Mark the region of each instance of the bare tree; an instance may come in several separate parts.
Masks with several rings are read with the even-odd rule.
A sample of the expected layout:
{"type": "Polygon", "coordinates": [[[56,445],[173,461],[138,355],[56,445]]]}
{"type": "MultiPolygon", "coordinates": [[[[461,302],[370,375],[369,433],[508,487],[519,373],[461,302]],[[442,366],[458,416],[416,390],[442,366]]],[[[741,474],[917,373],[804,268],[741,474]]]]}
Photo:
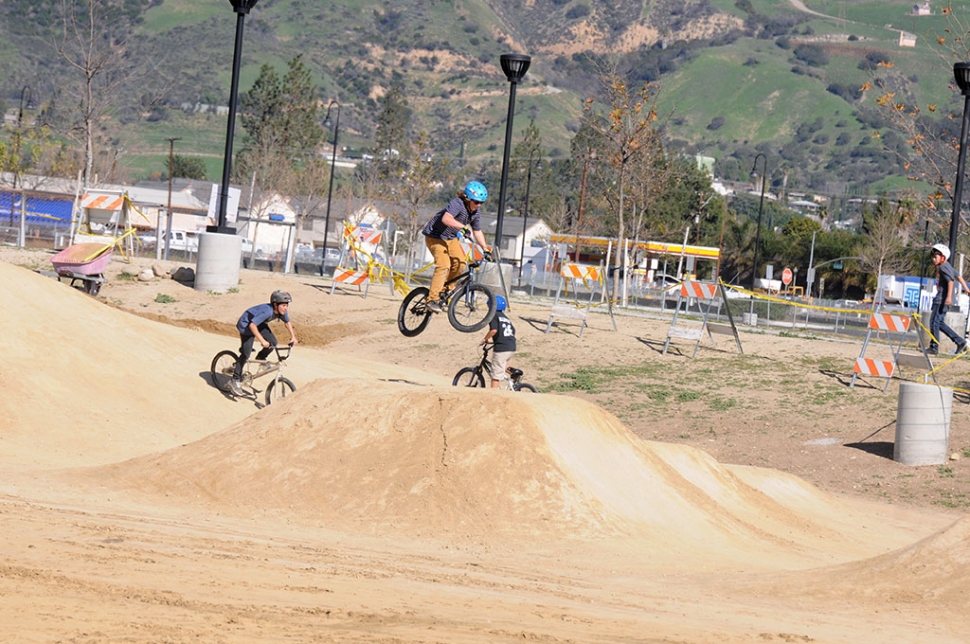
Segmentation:
{"type": "MultiPolygon", "coordinates": [[[[50,44],[60,58],[81,76],[77,94],[78,99],[67,119],[67,134],[84,149],[82,180],[85,190],[93,180],[97,147],[103,140],[103,122],[117,100],[117,95],[125,83],[132,79],[133,69],[126,54],[129,36],[132,32],[127,17],[107,0],[57,0],[59,24],[49,37],[50,44]]],[[[117,163],[117,150],[114,159],[108,159],[108,163],[117,163]]]]}
{"type": "Polygon", "coordinates": [[[419,235],[425,222],[421,217],[420,209],[438,189],[440,178],[445,172],[445,161],[435,159],[430,150],[429,135],[425,132],[420,132],[411,142],[404,157],[399,158],[399,174],[395,182],[398,187],[396,193],[398,202],[403,209],[392,214],[392,221],[405,232],[408,249],[408,273],[413,263],[419,235]]]}
{"type": "MultiPolygon", "coordinates": [[[[633,89],[613,64],[601,74],[600,79],[605,95],[606,113],[591,121],[591,127],[601,135],[605,143],[606,162],[614,169],[615,189],[608,191],[615,214],[617,239],[622,242],[626,235],[625,206],[626,186],[634,166],[658,147],[654,145],[659,135],[654,125],[657,118],[656,97],[657,87],[651,83],[645,83],[633,89]]],[[[622,253],[618,252],[614,258],[614,266],[619,267],[623,264],[622,253]]],[[[593,99],[588,99],[584,108],[589,112],[596,109],[593,99]]],[[[614,281],[614,297],[618,285],[614,281]]]]}
{"type": "MultiPolygon", "coordinates": [[[[894,274],[907,272],[910,268],[910,262],[906,256],[902,230],[912,212],[910,206],[915,204],[904,202],[893,202],[885,197],[880,197],[874,209],[863,212],[865,239],[856,252],[861,259],[862,273],[868,274],[870,283],[865,286],[875,288],[878,283],[878,276],[885,274],[894,274]]],[[[874,303],[879,298],[873,298],[874,303]]]]}

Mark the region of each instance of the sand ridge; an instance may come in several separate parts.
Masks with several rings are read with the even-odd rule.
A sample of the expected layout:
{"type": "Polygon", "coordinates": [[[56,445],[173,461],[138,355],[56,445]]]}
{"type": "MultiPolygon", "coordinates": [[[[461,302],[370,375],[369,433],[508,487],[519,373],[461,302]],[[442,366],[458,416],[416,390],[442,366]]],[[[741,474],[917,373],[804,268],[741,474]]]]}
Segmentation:
{"type": "Polygon", "coordinates": [[[208,359],[227,344],[226,337],[133,316],[28,270],[0,262],[0,296],[10,304],[0,325],[18,340],[0,366],[0,474],[0,534],[6,545],[0,560],[0,621],[18,625],[5,641],[324,641],[343,642],[668,641],[965,642],[968,520],[860,503],[826,494],[797,477],[767,469],[724,465],[696,448],[639,440],[612,415],[585,400],[553,395],[525,396],[450,388],[440,375],[308,347],[292,367],[297,394],[265,409],[224,396],[207,382],[208,359]]]}

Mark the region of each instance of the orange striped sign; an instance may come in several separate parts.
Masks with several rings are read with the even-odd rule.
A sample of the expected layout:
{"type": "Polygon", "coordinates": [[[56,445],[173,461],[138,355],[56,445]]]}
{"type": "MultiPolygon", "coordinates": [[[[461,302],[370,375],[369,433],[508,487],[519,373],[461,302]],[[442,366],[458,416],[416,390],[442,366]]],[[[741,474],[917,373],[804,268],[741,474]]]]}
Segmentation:
{"type": "Polygon", "coordinates": [[[599,281],[599,272],[598,267],[594,266],[577,264],[563,264],[561,270],[561,276],[570,279],[587,279],[599,281]]]}
{"type": "Polygon", "coordinates": [[[717,285],[713,283],[708,283],[693,281],[682,282],[680,295],[683,297],[692,297],[700,299],[712,299],[716,297],[717,285]]]}
{"type": "Polygon", "coordinates": [[[884,331],[906,333],[908,330],[911,318],[908,316],[902,316],[889,314],[873,313],[871,317],[868,325],[870,329],[876,329],[884,331]]]}
{"type": "Polygon", "coordinates": [[[894,363],[891,361],[874,360],[861,357],[856,360],[854,369],[854,373],[859,374],[876,376],[886,378],[892,377],[894,370],[894,363]]]}
{"type": "Polygon", "coordinates": [[[106,210],[121,210],[124,199],[122,195],[86,194],[82,198],[80,206],[86,208],[106,210]]]}
{"type": "Polygon", "coordinates": [[[360,285],[366,282],[368,278],[368,273],[363,271],[358,271],[340,267],[336,267],[334,272],[333,281],[352,285],[360,285]]]}

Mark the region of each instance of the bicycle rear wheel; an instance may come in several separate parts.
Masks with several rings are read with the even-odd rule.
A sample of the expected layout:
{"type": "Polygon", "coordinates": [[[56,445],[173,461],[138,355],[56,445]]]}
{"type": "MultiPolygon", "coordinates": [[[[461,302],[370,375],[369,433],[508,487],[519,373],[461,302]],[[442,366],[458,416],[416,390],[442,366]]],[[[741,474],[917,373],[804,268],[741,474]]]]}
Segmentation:
{"type": "Polygon", "coordinates": [[[496,300],[490,289],[483,284],[469,283],[457,291],[451,298],[448,309],[448,318],[453,327],[460,332],[474,332],[482,329],[490,323],[496,312],[496,300]]]}
{"type": "Polygon", "coordinates": [[[397,320],[400,332],[407,337],[413,337],[421,333],[427,326],[433,314],[426,306],[429,289],[425,287],[417,287],[410,291],[404,299],[400,307],[397,320]]]}
{"type": "Polygon", "coordinates": [[[225,350],[220,352],[213,358],[210,369],[211,374],[212,384],[224,392],[230,392],[229,383],[233,376],[237,360],[238,360],[237,354],[230,350],[225,350]]]}
{"type": "Polygon", "coordinates": [[[485,384],[482,372],[478,369],[471,367],[466,367],[459,371],[454,378],[453,382],[453,386],[461,386],[477,388],[484,388],[485,384]]]}
{"type": "Polygon", "coordinates": [[[287,378],[280,376],[277,380],[271,381],[268,385],[265,394],[265,403],[269,405],[296,391],[295,385],[287,378]]]}
{"type": "Polygon", "coordinates": [[[520,383],[515,384],[513,388],[515,391],[524,392],[538,393],[536,388],[532,385],[528,383],[520,383]]]}

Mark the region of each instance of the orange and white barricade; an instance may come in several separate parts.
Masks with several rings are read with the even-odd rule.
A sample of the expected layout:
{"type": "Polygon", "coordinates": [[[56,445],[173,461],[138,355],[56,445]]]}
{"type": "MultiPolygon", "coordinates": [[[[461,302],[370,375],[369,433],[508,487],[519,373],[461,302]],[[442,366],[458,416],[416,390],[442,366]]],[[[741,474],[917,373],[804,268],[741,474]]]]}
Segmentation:
{"type": "Polygon", "coordinates": [[[890,381],[896,373],[898,367],[912,367],[924,371],[923,382],[927,381],[929,375],[933,374],[932,362],[925,352],[922,336],[917,334],[920,354],[909,354],[902,352],[902,346],[913,323],[913,315],[873,312],[869,320],[867,333],[859,356],[855,361],[850,388],[854,385],[859,375],[877,377],[886,379],[883,391],[887,389],[890,381]],[[885,334],[889,343],[890,353],[889,359],[876,359],[866,357],[866,353],[873,335],[877,336],[885,334]],[[894,342],[890,334],[897,334],[898,342],[894,342]]]}
{"type": "MultiPolygon", "coordinates": [[[[578,336],[580,338],[587,325],[587,319],[595,292],[595,285],[601,282],[602,272],[599,266],[565,263],[561,266],[559,284],[553,305],[551,309],[545,333],[549,332],[557,318],[562,319],[573,319],[582,321],[578,336]],[[574,303],[560,304],[560,296],[564,287],[568,287],[569,283],[573,285],[574,303]],[[589,297],[585,303],[580,302],[578,296],[578,288],[581,284],[589,289],[589,297]]],[[[615,321],[613,325],[616,331],[615,321]]]]}
{"type": "Polygon", "coordinates": [[[740,339],[729,308],[724,306],[728,324],[710,321],[710,316],[714,306],[726,301],[722,288],[719,283],[689,280],[680,284],[674,315],[668,331],[662,354],[666,356],[672,337],[696,341],[691,358],[695,357],[705,331],[711,341],[712,345],[716,350],[715,334],[733,336],[739,353],[743,353],[740,339]],[[682,302],[688,310],[692,302],[696,302],[702,316],[701,324],[678,324],[682,302]],[[706,302],[706,308],[701,305],[706,302]]]}
{"type": "Polygon", "coordinates": [[[370,279],[369,273],[366,271],[341,267],[337,266],[334,270],[331,289],[331,294],[333,294],[336,287],[339,284],[346,286],[358,286],[359,291],[362,285],[364,285],[364,297],[366,298],[369,289],[370,279]]]}

